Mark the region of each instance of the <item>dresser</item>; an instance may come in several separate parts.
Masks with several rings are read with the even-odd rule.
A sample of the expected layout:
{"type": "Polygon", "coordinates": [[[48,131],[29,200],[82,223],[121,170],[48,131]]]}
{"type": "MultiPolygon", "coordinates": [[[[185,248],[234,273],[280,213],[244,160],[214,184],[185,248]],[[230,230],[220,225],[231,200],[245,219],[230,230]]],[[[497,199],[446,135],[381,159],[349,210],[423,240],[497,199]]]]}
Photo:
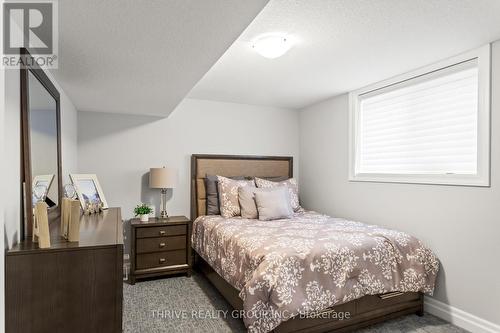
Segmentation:
{"type": "Polygon", "coordinates": [[[57,220],[50,223],[51,247],[46,249],[39,249],[37,244],[30,241],[23,241],[6,252],[5,265],[5,280],[6,332],[11,333],[33,332],[37,333],[52,332],[70,333],[89,332],[122,332],[123,264],[123,238],[121,213],[119,208],[110,208],[99,214],[82,215],[80,222],[80,242],[68,242],[60,236],[60,224],[57,220]]]}
{"type": "Polygon", "coordinates": [[[190,276],[192,264],[190,240],[191,236],[191,222],[187,217],[181,216],[174,216],[162,219],[152,218],[147,222],[142,222],[138,219],[134,219],[130,220],[130,268],[130,283],[135,285],[136,279],[184,273],[190,276]]]}

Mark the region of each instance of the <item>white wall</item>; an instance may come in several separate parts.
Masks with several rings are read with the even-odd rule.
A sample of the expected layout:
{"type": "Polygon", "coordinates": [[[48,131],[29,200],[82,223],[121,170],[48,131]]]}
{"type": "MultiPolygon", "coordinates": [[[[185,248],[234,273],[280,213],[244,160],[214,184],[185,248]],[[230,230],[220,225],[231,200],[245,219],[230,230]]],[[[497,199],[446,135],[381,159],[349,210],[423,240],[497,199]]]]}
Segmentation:
{"type": "MultiPolygon", "coordinates": [[[[20,75],[19,70],[10,69],[5,71],[5,114],[3,132],[5,143],[4,153],[2,160],[5,174],[3,191],[8,194],[4,199],[5,236],[8,248],[19,240],[19,232],[21,208],[20,177],[20,164],[21,158],[20,135],[20,75]]],[[[53,78],[49,72],[48,75],[60,93],[61,107],[61,142],[63,179],[63,183],[68,182],[69,178],[66,176],[71,172],[76,172],[77,164],[77,112],[71,101],[53,78]]]]}
{"type": "Polygon", "coordinates": [[[179,169],[179,183],[169,199],[167,208],[170,215],[190,215],[190,154],[201,153],[267,155],[293,155],[295,162],[295,176],[298,170],[299,132],[298,112],[293,110],[191,99],[185,99],[168,118],[156,118],[147,116],[123,115],[104,113],[78,112],[78,172],[83,173],[96,173],[109,205],[122,207],[122,214],[124,218],[132,217],[132,208],[141,201],[153,204],[159,209],[159,191],[151,191],[148,187],[148,169],[165,165],[179,169]]]}
{"type": "Polygon", "coordinates": [[[7,242],[7,248],[19,240],[19,231],[21,208],[20,202],[21,198],[20,189],[20,162],[21,158],[20,131],[20,111],[19,70],[5,70],[5,102],[3,135],[5,142],[3,160],[5,193],[9,193],[4,198],[5,237],[7,242]]]}
{"type": "Polygon", "coordinates": [[[491,322],[500,325],[500,240],[500,217],[498,208],[500,201],[500,41],[493,45],[492,92],[491,188],[381,183],[348,182],[348,95],[343,95],[304,109],[300,113],[300,179],[301,197],[305,207],[333,215],[390,227],[408,232],[420,238],[433,249],[442,262],[435,295],[436,299],[491,322]]]}
{"type": "MultiPolygon", "coordinates": [[[[4,256],[0,255],[0,287],[0,308],[0,332],[4,332],[5,326],[4,322],[5,318],[4,303],[5,294],[4,281],[4,256]]],[[[0,128],[3,132],[4,128],[5,98],[5,71],[0,68],[0,128]]],[[[0,196],[0,249],[5,249],[6,245],[4,240],[5,236],[5,232],[4,225],[5,221],[4,210],[4,202],[6,195],[5,191],[1,191],[0,196]]],[[[4,135],[0,135],[0,180],[3,184],[5,180],[4,160],[6,156],[4,152],[4,135]]],[[[0,10],[0,15],[4,15],[3,14],[0,10]]],[[[0,27],[0,36],[2,32],[0,27]]]]}

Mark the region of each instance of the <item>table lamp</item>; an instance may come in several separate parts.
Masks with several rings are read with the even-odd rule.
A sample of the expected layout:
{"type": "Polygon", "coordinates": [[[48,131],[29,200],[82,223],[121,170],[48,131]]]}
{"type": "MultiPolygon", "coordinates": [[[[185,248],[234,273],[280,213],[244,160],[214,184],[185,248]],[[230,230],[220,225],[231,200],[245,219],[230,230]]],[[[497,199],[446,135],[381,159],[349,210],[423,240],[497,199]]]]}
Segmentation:
{"type": "Polygon", "coordinates": [[[154,188],[161,189],[161,209],[160,218],[167,218],[168,216],[166,208],[166,197],[167,189],[171,188],[175,188],[177,184],[177,170],[170,168],[163,167],[161,168],[150,168],[150,172],[149,183],[150,188],[154,188]]]}

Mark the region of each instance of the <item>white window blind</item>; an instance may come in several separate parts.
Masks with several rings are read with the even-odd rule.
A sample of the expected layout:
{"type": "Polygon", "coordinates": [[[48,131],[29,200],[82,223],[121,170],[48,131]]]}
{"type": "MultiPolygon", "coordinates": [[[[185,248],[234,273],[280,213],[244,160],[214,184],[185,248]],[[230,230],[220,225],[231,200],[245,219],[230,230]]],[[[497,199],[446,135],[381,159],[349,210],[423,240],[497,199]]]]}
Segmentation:
{"type": "Polygon", "coordinates": [[[485,103],[489,94],[489,67],[487,77],[484,73],[484,62],[478,56],[442,66],[414,72],[386,82],[368,87],[351,94],[351,126],[353,130],[350,180],[414,182],[474,185],[484,185],[489,182],[489,103],[485,103]]]}
{"type": "Polygon", "coordinates": [[[406,82],[403,87],[371,96],[361,97],[360,114],[360,149],[358,173],[442,174],[475,174],[477,170],[477,130],[478,108],[478,65],[475,61],[466,68],[457,65],[452,72],[433,78],[420,78],[406,82]]]}

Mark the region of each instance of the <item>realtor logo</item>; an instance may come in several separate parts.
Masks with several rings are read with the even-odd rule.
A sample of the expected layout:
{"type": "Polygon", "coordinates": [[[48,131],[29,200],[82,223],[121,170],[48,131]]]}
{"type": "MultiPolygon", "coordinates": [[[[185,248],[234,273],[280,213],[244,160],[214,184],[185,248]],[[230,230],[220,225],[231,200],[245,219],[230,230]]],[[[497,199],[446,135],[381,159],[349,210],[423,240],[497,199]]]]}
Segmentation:
{"type": "Polygon", "coordinates": [[[53,1],[9,1],[3,3],[3,54],[2,65],[6,67],[10,67],[14,65],[26,65],[23,61],[19,62],[20,48],[26,48],[32,56],[31,61],[35,61],[39,66],[43,66],[49,68],[55,68],[57,57],[57,2],[53,1]]]}

